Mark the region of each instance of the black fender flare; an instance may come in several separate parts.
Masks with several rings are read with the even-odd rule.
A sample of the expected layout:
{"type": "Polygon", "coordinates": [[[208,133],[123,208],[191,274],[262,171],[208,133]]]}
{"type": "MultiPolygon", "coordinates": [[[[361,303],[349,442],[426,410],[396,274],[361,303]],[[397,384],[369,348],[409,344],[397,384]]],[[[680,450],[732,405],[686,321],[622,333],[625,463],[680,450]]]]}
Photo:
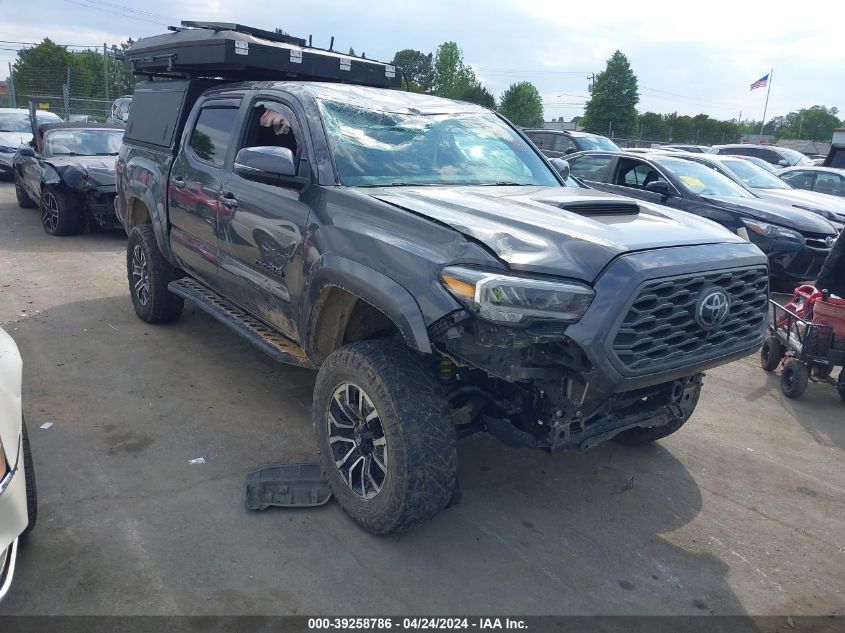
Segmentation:
{"type": "Polygon", "coordinates": [[[312,270],[308,280],[306,295],[302,317],[301,332],[306,332],[306,339],[310,334],[309,327],[312,323],[314,309],[323,290],[328,287],[336,287],[350,292],[379,310],[394,322],[410,348],[429,355],[432,350],[425,321],[420,308],[413,296],[402,286],[392,279],[381,273],[360,263],[332,254],[324,254],[312,270]]]}

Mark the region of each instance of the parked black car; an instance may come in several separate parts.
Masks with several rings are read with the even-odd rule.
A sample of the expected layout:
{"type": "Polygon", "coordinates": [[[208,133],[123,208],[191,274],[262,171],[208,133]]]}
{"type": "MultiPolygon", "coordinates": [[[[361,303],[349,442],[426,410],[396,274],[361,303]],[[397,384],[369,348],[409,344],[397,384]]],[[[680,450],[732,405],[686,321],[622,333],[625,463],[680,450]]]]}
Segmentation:
{"type": "Polygon", "coordinates": [[[834,196],[795,188],[773,173],[750,162],[743,157],[726,155],[700,154],[692,156],[680,153],[679,156],[710,166],[748,189],[761,198],[815,213],[828,220],[839,233],[845,228],[845,202],[834,196]]]}
{"type": "Polygon", "coordinates": [[[239,25],[212,25],[213,30],[189,29],[137,42],[126,56],[149,72],[173,72],[175,63],[218,46],[219,60],[209,71],[218,78],[230,62],[244,76],[243,64],[288,64],[300,73],[371,83],[367,87],[321,81],[158,80],[138,85],[117,167],[118,210],[129,237],[126,263],[131,301],[138,316],[149,324],[176,320],[187,298],[279,361],[317,369],[312,415],[324,471],[340,507],[366,528],[378,534],[408,529],[436,514],[456,499],[457,438],[487,430],[511,445],[546,449],[587,448],[614,438],[628,444],[648,443],[677,431],[689,418],[698,403],[704,370],[752,353],[763,342],[768,288],[767,262],[758,248],[713,223],[657,205],[564,184],[565,162],[558,171],[508,120],[477,105],[385,88],[399,82],[394,66],[298,45],[282,34],[249,32],[239,25]]]}
{"type": "Polygon", "coordinates": [[[596,150],[605,151],[620,151],[620,149],[613,141],[606,137],[585,132],[538,129],[527,129],[522,131],[548,158],[559,158],[575,152],[596,150]]]}
{"type": "Polygon", "coordinates": [[[813,165],[812,159],[792,149],[770,145],[746,144],[733,144],[713,146],[711,149],[711,153],[750,156],[760,158],[771,164],[783,167],[798,165],[813,165]]]}
{"type": "Polygon", "coordinates": [[[571,174],[592,187],[621,195],[625,195],[693,213],[717,222],[758,246],[769,258],[772,279],[802,281],[815,278],[837,235],[835,228],[825,219],[813,213],[762,199],[738,183],[708,167],[679,156],[662,154],[606,153],[590,152],[569,156],[571,174]]]}
{"type": "Polygon", "coordinates": [[[86,123],[52,123],[39,126],[33,142],[18,149],[13,162],[15,188],[18,204],[24,208],[41,207],[42,228],[49,234],[59,236],[75,235],[85,229],[87,225],[94,225],[104,229],[115,229],[121,227],[114,210],[115,186],[114,169],[115,159],[120,148],[123,130],[109,125],[86,123]]]}

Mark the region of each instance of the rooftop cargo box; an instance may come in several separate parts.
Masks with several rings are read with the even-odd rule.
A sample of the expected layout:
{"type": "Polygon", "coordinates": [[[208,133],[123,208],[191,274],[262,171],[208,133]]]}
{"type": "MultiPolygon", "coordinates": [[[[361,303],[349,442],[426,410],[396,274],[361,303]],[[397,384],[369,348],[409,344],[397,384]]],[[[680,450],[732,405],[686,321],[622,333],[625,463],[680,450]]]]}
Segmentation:
{"type": "Polygon", "coordinates": [[[140,39],[125,51],[125,58],[136,74],[191,78],[203,77],[236,80],[307,80],[328,81],[387,88],[397,88],[401,86],[400,70],[392,65],[364,58],[309,46],[302,39],[231,23],[181,22],[184,28],[176,29],[169,33],[140,39]]]}

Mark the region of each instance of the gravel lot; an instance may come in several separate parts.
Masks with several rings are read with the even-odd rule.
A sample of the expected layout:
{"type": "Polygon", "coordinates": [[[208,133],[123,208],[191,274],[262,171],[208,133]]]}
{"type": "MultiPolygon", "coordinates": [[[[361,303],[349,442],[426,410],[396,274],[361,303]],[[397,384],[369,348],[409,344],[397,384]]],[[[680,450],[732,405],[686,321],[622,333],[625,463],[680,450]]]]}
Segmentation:
{"type": "Polygon", "coordinates": [[[265,463],[317,459],[309,414],[314,373],[275,364],[192,306],[174,325],[152,327],[136,319],[128,297],[124,262],[125,236],[100,233],[57,239],[44,234],[36,211],[17,208],[11,183],[0,182],[0,323],[17,341],[25,362],[24,407],[34,452],[40,504],[38,526],[21,550],[17,578],[0,614],[702,614],[840,614],[845,600],[845,408],[832,387],[812,384],[801,401],[788,401],[780,394],[777,377],[763,373],[755,356],[708,373],[701,405],[690,423],[676,435],[645,449],[606,445],[585,453],[547,454],[507,448],[489,436],[474,436],[459,444],[463,501],[414,533],[380,539],[357,528],[334,503],[315,510],[248,512],[244,509],[244,474],[265,463]]]}

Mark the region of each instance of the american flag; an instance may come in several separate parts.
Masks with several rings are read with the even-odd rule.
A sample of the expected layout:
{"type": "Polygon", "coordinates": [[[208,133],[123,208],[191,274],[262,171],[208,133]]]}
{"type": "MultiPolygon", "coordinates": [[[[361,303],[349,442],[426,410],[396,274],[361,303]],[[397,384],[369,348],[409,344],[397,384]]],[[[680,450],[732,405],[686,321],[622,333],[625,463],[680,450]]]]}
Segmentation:
{"type": "Polygon", "coordinates": [[[752,91],[755,89],[765,87],[767,86],[769,76],[768,74],[751,84],[750,90],[752,91]]]}

